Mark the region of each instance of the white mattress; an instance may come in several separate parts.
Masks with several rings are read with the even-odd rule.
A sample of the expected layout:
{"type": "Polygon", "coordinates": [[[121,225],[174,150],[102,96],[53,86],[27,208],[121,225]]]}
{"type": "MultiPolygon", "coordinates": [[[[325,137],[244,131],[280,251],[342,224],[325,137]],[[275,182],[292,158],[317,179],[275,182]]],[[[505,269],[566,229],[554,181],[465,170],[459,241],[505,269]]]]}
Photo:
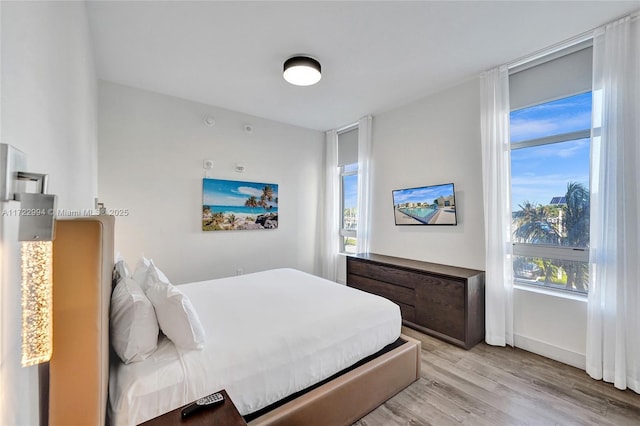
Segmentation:
{"type": "Polygon", "coordinates": [[[152,418],[221,389],[226,390],[242,415],[252,413],[296,392],[304,389],[350,366],[396,340],[400,336],[401,318],[398,306],[386,299],[292,269],[277,269],[258,273],[182,285],[178,288],[188,296],[196,309],[206,332],[205,350],[199,351],[181,350],[163,336],[158,349],[148,360],[127,365],[118,362],[111,369],[109,410],[112,425],[133,425],[152,418]]]}

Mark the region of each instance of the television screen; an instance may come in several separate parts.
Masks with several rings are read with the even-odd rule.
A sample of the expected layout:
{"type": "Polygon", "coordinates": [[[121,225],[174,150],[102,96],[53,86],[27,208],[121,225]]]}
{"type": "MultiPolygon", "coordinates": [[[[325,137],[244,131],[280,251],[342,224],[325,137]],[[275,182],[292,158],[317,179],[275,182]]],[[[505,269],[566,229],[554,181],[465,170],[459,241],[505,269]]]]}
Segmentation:
{"type": "Polygon", "coordinates": [[[395,225],[457,225],[456,209],[454,185],[452,182],[448,184],[436,185],[413,188],[392,190],[394,209],[395,225]]]}

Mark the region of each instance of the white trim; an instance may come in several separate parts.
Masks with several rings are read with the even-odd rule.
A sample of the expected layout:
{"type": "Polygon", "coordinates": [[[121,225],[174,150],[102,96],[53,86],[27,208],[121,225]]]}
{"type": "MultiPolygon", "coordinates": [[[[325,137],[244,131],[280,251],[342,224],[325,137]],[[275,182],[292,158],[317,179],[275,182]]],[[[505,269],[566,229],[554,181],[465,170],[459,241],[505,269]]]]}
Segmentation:
{"type": "Polygon", "coordinates": [[[341,228],[339,232],[342,237],[357,238],[357,230],[349,230],[341,228]]]}
{"type": "Polygon", "coordinates": [[[586,359],[585,354],[578,353],[570,350],[552,345],[541,341],[517,334],[515,334],[514,339],[515,347],[534,353],[583,370],[586,370],[586,359]]]}
{"type": "Polygon", "coordinates": [[[513,243],[513,255],[515,256],[534,257],[539,258],[564,260],[588,263],[589,261],[589,248],[578,248],[559,246],[554,246],[538,244],[520,243],[513,243]]]}
{"type": "Polygon", "coordinates": [[[523,291],[534,293],[542,294],[547,296],[554,297],[571,300],[587,303],[588,299],[587,294],[578,293],[565,290],[555,289],[538,285],[532,284],[525,284],[517,281],[517,278],[514,282],[514,288],[523,291]]]}
{"type": "Polygon", "coordinates": [[[591,130],[588,129],[578,131],[561,134],[557,134],[550,136],[516,142],[511,142],[511,150],[526,148],[536,146],[558,143],[574,141],[584,139],[591,139],[591,130]]]}

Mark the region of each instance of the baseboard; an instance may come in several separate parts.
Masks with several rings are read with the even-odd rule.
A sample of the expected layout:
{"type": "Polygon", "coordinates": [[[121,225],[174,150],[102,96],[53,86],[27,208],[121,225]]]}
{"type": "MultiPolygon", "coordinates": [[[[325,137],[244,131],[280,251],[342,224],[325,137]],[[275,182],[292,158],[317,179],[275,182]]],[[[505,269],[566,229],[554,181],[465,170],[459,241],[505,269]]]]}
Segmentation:
{"type": "Polygon", "coordinates": [[[586,370],[586,358],[584,354],[579,353],[552,345],[547,343],[516,334],[514,337],[514,342],[515,346],[522,349],[560,362],[573,366],[582,370],[586,370]]]}

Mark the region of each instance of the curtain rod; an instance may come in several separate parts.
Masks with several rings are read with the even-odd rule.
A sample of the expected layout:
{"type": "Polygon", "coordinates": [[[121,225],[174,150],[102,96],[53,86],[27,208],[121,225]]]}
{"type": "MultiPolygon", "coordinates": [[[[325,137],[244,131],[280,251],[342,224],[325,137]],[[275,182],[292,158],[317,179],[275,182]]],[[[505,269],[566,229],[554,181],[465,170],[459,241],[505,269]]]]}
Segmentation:
{"type": "Polygon", "coordinates": [[[535,61],[541,58],[552,54],[570,47],[574,46],[592,39],[595,30],[591,30],[569,39],[537,51],[532,54],[519,58],[507,64],[507,68],[510,69],[516,68],[530,62],[535,61]]]}
{"type": "Polygon", "coordinates": [[[337,133],[343,133],[354,129],[358,127],[359,123],[360,122],[355,122],[337,129],[336,130],[337,133]]]}
{"type": "Polygon", "coordinates": [[[528,55],[519,58],[506,64],[508,69],[512,69],[532,61],[536,60],[564,49],[581,43],[593,38],[595,33],[598,29],[625,18],[629,17],[634,21],[640,18],[640,10],[639,10],[620,17],[590,30],[546,48],[540,50],[528,55]]]}

